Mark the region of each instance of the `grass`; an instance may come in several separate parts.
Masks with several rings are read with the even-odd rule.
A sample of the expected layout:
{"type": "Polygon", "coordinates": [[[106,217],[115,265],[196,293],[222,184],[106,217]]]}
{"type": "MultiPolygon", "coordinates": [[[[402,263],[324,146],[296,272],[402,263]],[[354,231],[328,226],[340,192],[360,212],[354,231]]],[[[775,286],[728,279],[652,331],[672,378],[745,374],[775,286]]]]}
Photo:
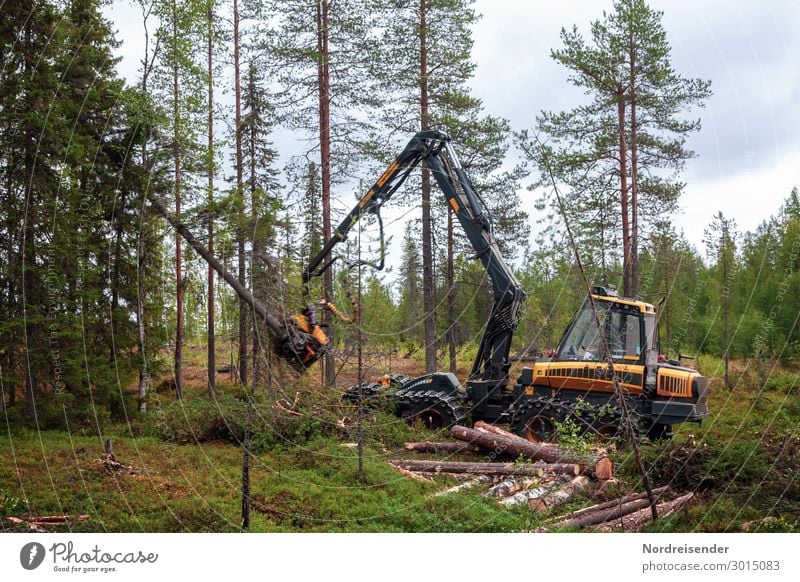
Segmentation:
{"type": "MultiPolygon", "coordinates": [[[[240,530],[243,396],[233,387],[222,388],[217,402],[209,402],[200,384],[190,387],[185,402],[177,403],[169,392],[154,395],[147,418],[126,423],[107,423],[98,430],[38,432],[15,424],[0,433],[0,515],[89,514],[90,520],[63,526],[62,530],[132,532],[234,532],[240,530]],[[105,438],[112,438],[117,459],[140,470],[136,475],[111,474],[99,463],[105,438]]],[[[365,422],[366,443],[363,478],[359,473],[356,449],[342,445],[354,441],[353,410],[341,406],[335,393],[324,393],[305,378],[299,385],[287,384],[283,395],[263,395],[257,405],[251,474],[251,531],[386,532],[509,532],[535,529],[543,517],[527,510],[502,506],[472,490],[437,498],[431,494],[450,484],[443,476],[434,485],[411,480],[390,469],[385,460],[402,456],[404,440],[438,439],[441,435],[416,433],[392,415],[370,415],[365,422]],[[297,391],[302,417],[274,415],[269,404],[277,397],[292,399],[297,391]]],[[[797,531],[800,512],[800,384],[794,371],[781,369],[772,373],[760,401],[756,400],[753,371],[737,362],[735,388],[729,392],[714,378],[710,402],[712,416],[701,425],[679,426],[673,441],[643,445],[644,461],[654,485],[669,484],[677,491],[695,491],[696,501],[685,511],[650,526],[652,531],[797,531]]],[[[642,488],[628,451],[614,454],[620,481],[606,493],[606,498],[642,488]]],[[[719,363],[705,358],[700,362],[706,375],[717,371],[719,363]]],[[[596,502],[584,496],[563,509],[570,510],[596,502]]]]}
{"type": "MultiPolygon", "coordinates": [[[[90,514],[91,520],[66,526],[74,531],[238,532],[240,516],[241,450],[224,442],[172,446],[154,437],[118,438],[114,440],[114,455],[142,471],[136,475],[109,474],[99,463],[103,443],[96,437],[76,436],[54,430],[44,433],[22,430],[0,438],[0,482],[11,486],[0,494],[0,499],[13,515],[90,514]]],[[[371,447],[365,453],[363,479],[359,477],[355,450],[343,447],[336,439],[319,437],[298,446],[276,446],[272,451],[254,456],[251,469],[252,531],[275,531],[424,532],[518,531],[532,525],[528,510],[499,511],[494,501],[467,493],[438,498],[430,496],[439,486],[410,480],[390,469],[385,460],[388,454],[371,447]]]]}

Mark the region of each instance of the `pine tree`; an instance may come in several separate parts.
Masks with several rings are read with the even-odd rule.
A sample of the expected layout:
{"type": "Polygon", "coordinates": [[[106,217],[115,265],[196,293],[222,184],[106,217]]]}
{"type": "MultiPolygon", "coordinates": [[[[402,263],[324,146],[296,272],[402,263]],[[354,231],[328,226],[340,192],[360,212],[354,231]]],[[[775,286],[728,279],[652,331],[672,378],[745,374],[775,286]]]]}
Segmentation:
{"type": "MultiPolygon", "coordinates": [[[[137,395],[138,399],[138,411],[144,414],[147,410],[147,397],[150,386],[148,359],[147,325],[145,315],[145,282],[148,275],[147,258],[153,254],[146,251],[144,228],[147,204],[146,200],[149,184],[145,181],[138,184],[138,205],[141,210],[136,248],[137,252],[137,269],[136,316],[139,340],[138,347],[140,359],[137,395]]],[[[140,148],[140,156],[139,163],[144,177],[148,177],[151,167],[148,151],[148,147],[151,136],[151,118],[154,108],[148,92],[148,81],[153,71],[154,64],[158,51],[159,43],[151,50],[150,20],[153,13],[154,3],[140,0],[145,46],[142,58],[140,92],[134,100],[134,113],[132,117],[140,148]]]]}
{"type": "MultiPolygon", "coordinates": [[[[373,55],[377,32],[371,26],[371,3],[366,0],[343,2],[317,0],[312,4],[303,0],[274,0],[268,3],[272,17],[272,28],[263,33],[264,47],[271,57],[270,77],[279,87],[272,102],[286,125],[305,134],[312,146],[299,158],[303,167],[313,153],[319,156],[319,185],[322,207],[322,235],[327,240],[331,235],[331,196],[333,187],[344,180],[350,170],[364,158],[363,149],[365,123],[359,113],[377,108],[380,103],[380,92],[372,89],[369,72],[374,63],[373,55]]],[[[325,382],[331,386],[335,380],[334,355],[331,351],[326,354],[324,365],[325,382]]],[[[324,293],[331,299],[333,292],[333,270],[324,273],[324,293]]]]}
{"type": "MultiPolygon", "coordinates": [[[[472,28],[478,19],[471,0],[396,0],[385,14],[392,41],[381,44],[383,65],[377,73],[392,93],[391,103],[381,120],[392,133],[401,133],[404,140],[413,132],[435,129],[450,133],[462,163],[492,211],[495,233],[509,258],[519,238],[527,238],[526,215],[520,211],[516,192],[520,171],[500,172],[508,146],[510,128],[505,120],[484,115],[481,101],[470,95],[468,83],[476,67],[471,60],[472,28]],[[410,63],[399,69],[390,63],[410,63]],[[514,245],[503,244],[513,239],[514,245]]],[[[455,248],[466,250],[446,226],[448,212],[437,193],[432,196],[429,172],[423,167],[420,182],[410,181],[407,190],[414,193],[414,202],[421,194],[422,216],[421,241],[423,273],[423,310],[426,351],[426,371],[431,372],[437,368],[436,260],[437,254],[435,231],[447,229],[448,237],[441,237],[449,248],[443,260],[445,278],[448,282],[455,248]]],[[[451,368],[455,366],[454,335],[447,333],[455,324],[454,284],[447,284],[443,290],[447,295],[445,317],[451,368]]]]}
{"type": "MultiPolygon", "coordinates": [[[[207,0],[207,110],[207,122],[208,140],[206,156],[207,172],[207,247],[212,256],[214,252],[214,227],[215,159],[214,120],[214,44],[215,37],[214,24],[214,12],[215,4],[214,0],[207,0]]],[[[215,391],[216,369],[216,340],[215,317],[215,274],[212,266],[208,264],[207,279],[207,382],[209,393],[213,396],[215,391]]]]}
{"type": "Polygon", "coordinates": [[[685,114],[691,107],[701,106],[710,94],[710,82],[697,79],[685,79],[676,73],[670,63],[670,49],[661,20],[664,13],[650,9],[644,0],[616,0],[612,11],[591,24],[589,41],[574,28],[561,31],[562,48],[551,52],[552,58],[570,70],[569,82],[583,90],[592,98],[591,102],[562,113],[542,112],[537,119],[537,131],[548,144],[543,146],[523,132],[519,140],[531,158],[539,164],[542,174],[539,184],[549,186],[552,179],[568,187],[567,204],[573,225],[586,232],[588,213],[607,207],[612,191],[616,193],[619,221],[603,214],[589,238],[605,238],[609,228],[621,229],[623,276],[623,294],[638,297],[638,251],[642,225],[653,222],[674,209],[683,187],[678,178],[686,160],[695,155],[686,146],[686,137],[700,127],[700,120],[686,120],[685,114]]]}
{"type": "MultiPolygon", "coordinates": [[[[245,207],[243,174],[244,170],[243,165],[241,107],[240,47],[241,43],[239,27],[240,21],[238,0],[233,0],[233,49],[235,109],[234,128],[235,152],[235,198],[237,205],[237,245],[238,279],[240,284],[246,287],[246,269],[245,246],[246,241],[245,222],[245,207]]],[[[240,384],[247,386],[248,370],[248,350],[247,343],[248,337],[247,304],[240,298],[239,305],[238,367],[240,384]]]]}

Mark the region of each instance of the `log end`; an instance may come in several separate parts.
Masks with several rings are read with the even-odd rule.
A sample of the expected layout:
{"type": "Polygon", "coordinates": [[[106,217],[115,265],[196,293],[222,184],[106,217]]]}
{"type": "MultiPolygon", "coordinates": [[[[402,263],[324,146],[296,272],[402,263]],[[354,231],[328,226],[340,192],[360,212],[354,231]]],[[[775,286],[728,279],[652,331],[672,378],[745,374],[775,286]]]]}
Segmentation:
{"type": "Polygon", "coordinates": [[[539,498],[528,499],[528,506],[531,511],[542,512],[548,509],[547,505],[543,499],[539,498]]]}
{"type": "Polygon", "coordinates": [[[596,463],[594,469],[594,474],[597,479],[601,481],[607,481],[613,477],[613,463],[609,457],[601,457],[596,463]]]}

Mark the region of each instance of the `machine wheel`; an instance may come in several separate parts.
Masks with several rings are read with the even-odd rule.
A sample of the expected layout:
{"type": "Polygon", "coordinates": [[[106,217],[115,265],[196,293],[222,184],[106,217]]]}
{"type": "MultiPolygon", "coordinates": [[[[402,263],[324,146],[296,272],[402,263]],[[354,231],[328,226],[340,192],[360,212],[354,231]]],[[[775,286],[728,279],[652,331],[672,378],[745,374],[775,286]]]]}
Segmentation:
{"type": "Polygon", "coordinates": [[[563,422],[565,415],[563,407],[560,403],[537,399],[527,401],[519,406],[514,413],[511,424],[512,432],[532,442],[552,442],[557,438],[556,424],[563,422]]]}
{"type": "Polygon", "coordinates": [[[653,423],[647,428],[647,436],[650,441],[665,440],[670,440],[673,435],[672,425],[653,423]]]}
{"type": "MultiPolygon", "coordinates": [[[[362,385],[361,395],[364,403],[375,399],[380,394],[382,387],[379,383],[366,383],[362,385]]],[[[353,385],[345,390],[341,397],[342,400],[352,404],[357,404],[359,397],[359,385],[353,385]]]]}
{"type": "Polygon", "coordinates": [[[403,385],[409,382],[412,378],[408,376],[400,374],[390,374],[389,377],[391,387],[397,389],[402,389],[403,385]]]}
{"type": "Polygon", "coordinates": [[[574,412],[574,417],[581,426],[583,435],[593,435],[598,442],[606,442],[614,439],[622,434],[622,418],[621,414],[615,407],[610,409],[606,406],[603,410],[595,407],[588,409],[582,407],[574,412]]]}
{"type": "Polygon", "coordinates": [[[445,429],[464,422],[466,417],[462,402],[458,397],[442,392],[427,391],[429,392],[414,392],[405,394],[398,398],[398,408],[405,419],[414,427],[422,427],[432,430],[445,429]]]}

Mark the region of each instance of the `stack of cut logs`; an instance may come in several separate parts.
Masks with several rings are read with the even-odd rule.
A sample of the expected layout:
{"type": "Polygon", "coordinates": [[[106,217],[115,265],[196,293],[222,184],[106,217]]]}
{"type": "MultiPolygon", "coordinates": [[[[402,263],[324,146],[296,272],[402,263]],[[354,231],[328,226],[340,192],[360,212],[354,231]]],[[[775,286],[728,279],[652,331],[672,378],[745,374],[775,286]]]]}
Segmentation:
{"type": "MultiPolygon", "coordinates": [[[[479,462],[465,461],[417,460],[399,459],[388,461],[393,468],[404,475],[417,480],[434,483],[433,476],[445,475],[464,480],[459,484],[438,492],[437,497],[480,486],[488,487],[484,494],[498,499],[499,503],[509,506],[527,504],[530,509],[537,512],[550,511],[573,500],[581,492],[589,493],[593,487],[603,487],[613,480],[613,465],[605,449],[597,448],[585,454],[577,453],[551,443],[534,443],[497,427],[478,421],[473,429],[462,426],[452,426],[451,436],[458,441],[434,442],[406,442],[406,450],[422,453],[454,455],[479,454],[487,458],[479,462]]],[[[650,500],[645,492],[625,496],[554,519],[543,530],[565,527],[593,527],[603,530],[636,530],[649,523],[652,518],[650,500]]],[[[691,493],[668,501],[669,491],[664,487],[653,491],[659,517],[664,517],[680,509],[692,497],[691,493]]]]}

